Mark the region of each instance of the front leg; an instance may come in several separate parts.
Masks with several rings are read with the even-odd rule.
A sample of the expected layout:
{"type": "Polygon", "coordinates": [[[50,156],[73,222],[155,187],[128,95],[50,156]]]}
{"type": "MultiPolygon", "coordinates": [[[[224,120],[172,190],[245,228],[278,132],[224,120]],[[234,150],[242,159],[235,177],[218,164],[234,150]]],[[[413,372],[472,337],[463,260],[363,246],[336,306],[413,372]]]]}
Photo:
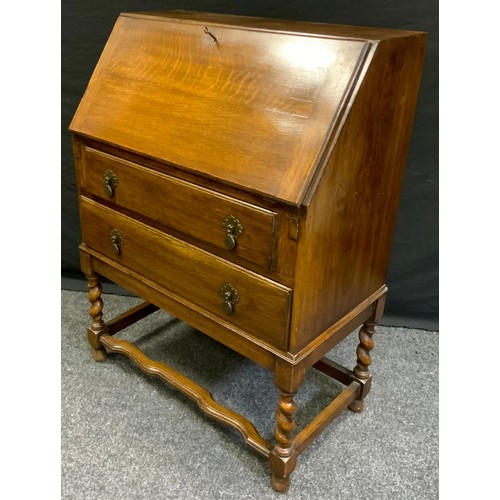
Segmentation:
{"type": "Polygon", "coordinates": [[[278,404],[276,412],[276,424],[275,433],[276,443],[270,454],[269,463],[272,475],[272,485],[275,490],[279,492],[286,492],[290,485],[290,475],[296,466],[297,458],[299,453],[294,443],[294,433],[295,427],[294,416],[297,410],[297,406],[293,398],[303,383],[305,375],[305,368],[301,365],[295,366],[277,359],[274,371],[274,381],[278,391],[278,404]]]}
{"type": "Polygon", "coordinates": [[[290,475],[296,465],[297,453],[293,444],[293,432],[295,429],[295,423],[293,417],[297,409],[297,406],[293,399],[295,393],[287,393],[279,389],[279,396],[278,407],[276,411],[276,427],[275,432],[276,444],[273,449],[270,456],[269,463],[272,474],[272,485],[275,491],[281,492],[285,492],[289,489],[290,483],[290,475]]]}
{"type": "MultiPolygon", "coordinates": [[[[353,371],[356,378],[365,383],[371,381],[371,374],[369,368],[372,362],[372,359],[370,353],[374,346],[373,336],[375,332],[375,327],[376,323],[372,321],[366,321],[360,330],[359,337],[360,342],[356,350],[357,358],[357,363],[353,371]]],[[[360,412],[364,410],[365,405],[364,395],[350,404],[349,409],[354,412],[360,412]]]]}
{"type": "Polygon", "coordinates": [[[91,345],[92,351],[92,355],[95,361],[101,362],[105,360],[107,353],[105,349],[99,341],[100,336],[108,330],[102,318],[103,302],[101,296],[102,290],[102,286],[96,274],[86,275],[88,282],[88,299],[91,304],[89,311],[89,314],[92,319],[91,324],[87,331],[89,344],[91,345]]]}

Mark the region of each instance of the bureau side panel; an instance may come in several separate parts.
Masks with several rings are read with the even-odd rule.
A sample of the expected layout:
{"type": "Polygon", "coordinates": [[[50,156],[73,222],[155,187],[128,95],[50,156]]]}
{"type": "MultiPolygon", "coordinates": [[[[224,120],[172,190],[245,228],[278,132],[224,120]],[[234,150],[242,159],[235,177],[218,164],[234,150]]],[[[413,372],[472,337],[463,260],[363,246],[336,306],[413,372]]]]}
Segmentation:
{"type": "Polygon", "coordinates": [[[425,33],[379,42],[364,75],[350,112],[305,215],[302,219],[297,258],[290,351],[297,352],[385,283],[403,176],[421,75],[425,45],[425,33]]]}

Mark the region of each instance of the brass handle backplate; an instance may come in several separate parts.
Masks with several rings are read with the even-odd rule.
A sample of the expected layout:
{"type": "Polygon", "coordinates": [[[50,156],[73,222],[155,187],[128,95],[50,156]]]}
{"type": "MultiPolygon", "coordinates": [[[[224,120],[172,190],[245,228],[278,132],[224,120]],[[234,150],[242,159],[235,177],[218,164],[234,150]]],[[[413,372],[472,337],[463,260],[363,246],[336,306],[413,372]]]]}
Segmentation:
{"type": "Polygon", "coordinates": [[[124,240],[122,235],[115,227],[110,233],[110,238],[113,249],[116,255],[120,255],[121,251],[121,247],[123,244],[124,240]]]}
{"type": "Polygon", "coordinates": [[[229,215],[224,218],[222,225],[225,233],[224,244],[227,249],[234,249],[237,243],[237,239],[243,232],[243,226],[239,220],[233,215],[229,215]]]}
{"type": "Polygon", "coordinates": [[[222,308],[226,315],[231,315],[234,311],[234,306],[239,302],[240,298],[238,291],[229,283],[225,283],[220,289],[219,292],[223,299],[222,308]]]}
{"type": "Polygon", "coordinates": [[[106,194],[110,198],[114,196],[114,191],[118,184],[118,180],[116,174],[111,170],[107,170],[104,174],[104,190],[106,194]]]}

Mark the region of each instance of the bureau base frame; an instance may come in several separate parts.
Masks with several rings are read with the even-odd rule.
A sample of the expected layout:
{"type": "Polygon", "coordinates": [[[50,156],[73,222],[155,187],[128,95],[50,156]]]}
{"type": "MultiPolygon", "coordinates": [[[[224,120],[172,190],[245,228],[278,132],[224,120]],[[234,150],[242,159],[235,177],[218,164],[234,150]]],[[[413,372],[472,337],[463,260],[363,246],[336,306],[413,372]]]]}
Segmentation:
{"type": "MultiPolygon", "coordinates": [[[[102,287],[96,272],[89,272],[87,276],[89,290],[88,297],[91,304],[89,311],[91,323],[88,329],[88,338],[94,360],[103,362],[109,353],[117,353],[127,356],[147,374],[158,377],[196,402],[200,409],[211,417],[238,430],[248,445],[261,455],[269,460],[274,491],[286,492],[290,485],[290,476],[296,465],[298,455],[346,408],[358,413],[364,409],[364,399],[370,390],[372,378],[369,369],[372,360],[369,352],[374,348],[373,336],[376,323],[383,311],[385,293],[369,307],[371,313],[368,319],[361,319],[363,325],[360,329],[356,368],[350,370],[329,359],[322,357],[310,365],[314,356],[309,354],[296,364],[286,361],[282,358],[276,358],[274,372],[275,384],[278,390],[278,400],[276,414],[275,444],[266,441],[249,420],[240,414],[216,402],[208,391],[190,379],[163,363],[152,360],[131,342],[115,338],[115,334],[159,309],[156,305],[146,301],[105,323],[103,319],[102,287]],[[347,387],[300,432],[295,434],[294,415],[297,409],[294,398],[304,381],[306,372],[311,366],[347,387]]],[[[342,340],[347,334],[338,335],[338,341],[342,340]]],[[[347,324],[352,325],[354,318],[347,324]]]]}

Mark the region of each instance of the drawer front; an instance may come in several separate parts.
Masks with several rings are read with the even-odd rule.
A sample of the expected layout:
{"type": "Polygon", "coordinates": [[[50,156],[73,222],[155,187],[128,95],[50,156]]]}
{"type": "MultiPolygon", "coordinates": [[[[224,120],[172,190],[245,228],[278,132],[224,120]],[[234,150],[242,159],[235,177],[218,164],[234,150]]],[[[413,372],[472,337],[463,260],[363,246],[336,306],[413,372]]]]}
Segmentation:
{"type": "Polygon", "coordinates": [[[85,198],[80,199],[83,241],[87,246],[115,260],[135,272],[159,284],[178,295],[214,314],[244,331],[281,349],[285,347],[288,332],[292,290],[231,263],[149,226],[85,198]],[[224,297],[222,290],[225,286],[224,292],[230,291],[231,297],[224,297]],[[233,312],[227,304],[225,298],[232,304],[233,312]]]}
{"type": "Polygon", "coordinates": [[[84,181],[86,189],[93,195],[108,199],[118,206],[131,210],[183,234],[227,250],[229,257],[234,254],[270,270],[274,270],[276,248],[277,214],[272,212],[155,171],[139,165],[87,147],[84,156],[84,181]]]}

